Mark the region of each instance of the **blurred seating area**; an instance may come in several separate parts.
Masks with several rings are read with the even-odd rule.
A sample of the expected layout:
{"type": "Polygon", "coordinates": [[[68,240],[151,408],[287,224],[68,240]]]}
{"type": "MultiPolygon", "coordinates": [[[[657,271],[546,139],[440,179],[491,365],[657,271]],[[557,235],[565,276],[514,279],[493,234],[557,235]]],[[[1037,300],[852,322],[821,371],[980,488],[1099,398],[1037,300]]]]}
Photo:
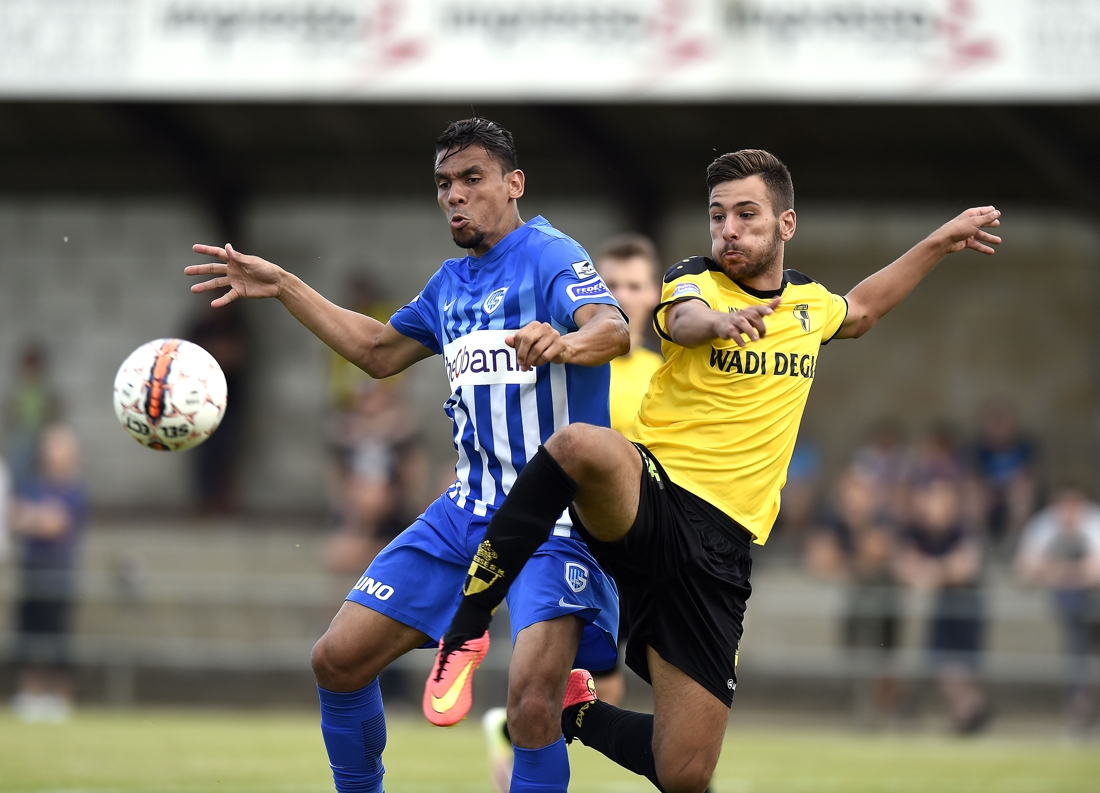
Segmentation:
{"type": "Polygon", "coordinates": [[[798,675],[847,678],[853,681],[856,720],[870,727],[915,719],[929,691],[918,681],[934,682],[957,733],[981,731],[996,711],[987,691],[989,683],[1020,685],[1057,684],[1063,687],[1062,704],[1070,733],[1084,733],[1096,723],[1100,640],[1100,506],[1092,499],[1090,482],[1050,479],[1037,443],[1021,428],[1010,402],[996,399],[983,407],[978,426],[967,432],[942,421],[909,438],[898,421],[879,422],[837,471],[821,471],[813,444],[800,440],[773,543],[759,553],[765,579],[773,568],[787,579],[781,586],[759,584],[749,613],[744,658],[760,660],[767,669],[798,675]],[[765,642],[757,629],[775,639],[765,642]]]}

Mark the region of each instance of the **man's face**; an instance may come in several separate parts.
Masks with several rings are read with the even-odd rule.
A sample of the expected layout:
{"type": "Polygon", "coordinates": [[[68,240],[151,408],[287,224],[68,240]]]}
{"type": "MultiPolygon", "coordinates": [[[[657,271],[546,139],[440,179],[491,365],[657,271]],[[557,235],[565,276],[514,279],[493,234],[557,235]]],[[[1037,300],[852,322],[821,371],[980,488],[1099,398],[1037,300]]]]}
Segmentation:
{"type": "Polygon", "coordinates": [[[649,323],[652,312],[660,300],[660,290],[655,281],[652,265],[645,257],[638,256],[625,259],[605,258],[600,261],[597,268],[606,285],[629,319],[632,327],[636,325],[643,328],[649,323]]]}
{"type": "Polygon", "coordinates": [[[713,258],[731,280],[750,280],[765,273],[776,263],[783,243],[793,236],[795,228],[795,215],[793,210],[786,210],[777,217],[773,211],[771,198],[761,176],[755,175],[748,178],[720,183],[711,191],[709,208],[713,258]]]}
{"type": "Polygon", "coordinates": [[[438,202],[448,220],[453,239],[459,247],[470,249],[477,255],[484,253],[508,231],[503,231],[514,218],[515,211],[511,202],[523,194],[523,175],[521,171],[504,172],[500,161],[489,155],[484,148],[472,145],[455,153],[442,152],[436,157],[435,178],[438,202]]]}

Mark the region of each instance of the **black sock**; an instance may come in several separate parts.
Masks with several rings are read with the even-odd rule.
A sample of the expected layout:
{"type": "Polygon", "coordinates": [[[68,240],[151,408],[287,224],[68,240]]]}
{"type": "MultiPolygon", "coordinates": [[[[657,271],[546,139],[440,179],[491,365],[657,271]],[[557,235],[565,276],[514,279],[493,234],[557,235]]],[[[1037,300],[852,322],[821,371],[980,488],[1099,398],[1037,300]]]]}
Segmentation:
{"type": "Polygon", "coordinates": [[[652,747],[654,715],[628,711],[601,701],[597,700],[564,709],[562,717],[562,729],[567,741],[576,738],[586,745],[597,750],[621,766],[648,779],[658,790],[662,790],[657,777],[652,747]]]}
{"type": "Polygon", "coordinates": [[[464,595],[446,636],[446,643],[456,643],[481,636],[488,628],[493,612],[505,597],[509,588],[528,560],[549,538],[556,521],[572,501],[577,489],[576,483],[541,445],[537,452],[519,474],[507,497],[492,517],[470,568],[463,590],[464,595]]]}

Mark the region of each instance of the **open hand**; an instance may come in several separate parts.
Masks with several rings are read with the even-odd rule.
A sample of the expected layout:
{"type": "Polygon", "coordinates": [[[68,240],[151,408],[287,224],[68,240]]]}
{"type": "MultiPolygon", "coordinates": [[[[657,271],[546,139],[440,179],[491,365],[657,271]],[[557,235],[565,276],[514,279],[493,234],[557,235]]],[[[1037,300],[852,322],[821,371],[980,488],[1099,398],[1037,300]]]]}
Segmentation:
{"type": "Polygon", "coordinates": [[[212,279],[191,286],[191,291],[196,294],[211,290],[229,287],[229,291],[211,302],[212,307],[223,307],[240,297],[257,298],[279,297],[281,277],[285,272],[279,267],[259,257],[242,254],[236,251],[227,243],[224,248],[199,244],[192,246],[195,253],[217,258],[219,262],[187,266],[184,271],[187,276],[214,275],[212,279]]]}
{"type": "Polygon", "coordinates": [[[970,248],[988,255],[994,254],[995,250],[992,246],[1000,244],[1001,238],[985,231],[986,228],[994,228],[1000,225],[1000,211],[991,205],[967,210],[941,228],[935,233],[943,239],[948,254],[970,248]]]}

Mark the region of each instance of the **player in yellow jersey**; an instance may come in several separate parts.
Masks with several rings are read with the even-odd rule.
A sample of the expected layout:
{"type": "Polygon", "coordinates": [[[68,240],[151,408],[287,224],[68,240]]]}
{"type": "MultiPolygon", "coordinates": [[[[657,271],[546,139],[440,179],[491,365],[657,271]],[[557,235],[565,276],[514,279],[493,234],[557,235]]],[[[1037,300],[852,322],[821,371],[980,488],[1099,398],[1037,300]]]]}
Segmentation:
{"type": "Polygon", "coordinates": [[[786,167],[767,151],[745,150],[721,156],[707,168],[712,256],[686,259],[668,270],[654,324],[664,340],[666,363],[657,371],[634,426],[635,445],[611,430],[575,423],[555,433],[528,464],[493,517],[467,577],[463,599],[445,640],[451,644],[484,634],[494,609],[531,554],[546,540],[561,510],[569,505],[574,524],[602,566],[616,578],[628,633],[626,664],[654,686],[654,715],[632,713],[595,699],[588,673],[574,669],[567,686],[562,721],[565,738],[578,738],[668,793],[705,790],[717,762],[736,684],[735,663],[749,588],[751,542],[765,543],[774,520],[805,401],[816,372],[819,346],[834,338],[858,338],[899,303],[947,254],[970,248],[990,255],[1001,240],[984,229],[998,226],[1000,213],[992,206],[967,210],[841,297],[794,270],[784,270],[784,247],[796,230],[792,183],[786,167]]]}

